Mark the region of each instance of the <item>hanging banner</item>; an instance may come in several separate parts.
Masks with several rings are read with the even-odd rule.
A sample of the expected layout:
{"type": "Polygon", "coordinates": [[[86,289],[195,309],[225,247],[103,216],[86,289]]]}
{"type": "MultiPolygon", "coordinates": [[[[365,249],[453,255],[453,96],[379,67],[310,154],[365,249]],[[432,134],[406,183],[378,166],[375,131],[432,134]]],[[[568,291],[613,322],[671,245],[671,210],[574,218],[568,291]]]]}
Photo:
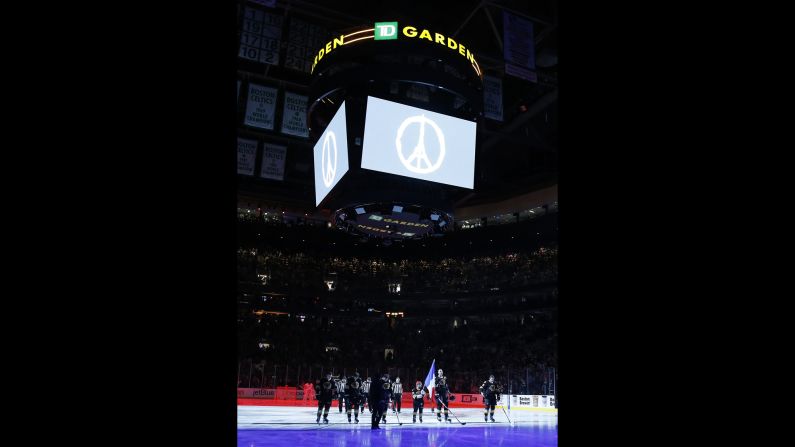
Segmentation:
{"type": "Polygon", "coordinates": [[[287,49],[284,63],[284,67],[289,68],[307,73],[311,73],[313,59],[316,54],[316,49],[321,47],[329,40],[330,34],[327,29],[304,21],[299,19],[291,15],[287,44],[287,49]]]}
{"type": "Polygon", "coordinates": [[[484,117],[499,121],[503,121],[503,104],[502,83],[501,79],[489,76],[484,76],[483,84],[484,90],[484,117]]]}
{"type": "Polygon", "coordinates": [[[533,23],[529,20],[523,18],[503,11],[504,47],[504,55],[506,62],[522,67],[533,70],[535,69],[535,55],[534,42],[533,23]]]}
{"type": "Polygon", "coordinates": [[[238,138],[238,162],[237,173],[240,174],[253,176],[255,164],[257,148],[257,141],[240,138],[238,138]]]}
{"type": "Polygon", "coordinates": [[[239,79],[237,82],[237,98],[236,102],[240,101],[239,100],[240,92],[241,81],[239,79]]]}
{"type": "Polygon", "coordinates": [[[537,72],[517,66],[506,63],[505,68],[505,73],[531,82],[537,82],[537,72]]]}
{"type": "Polygon", "coordinates": [[[274,116],[278,89],[265,87],[253,84],[249,84],[249,88],[245,119],[244,125],[270,130],[274,130],[274,116]]]}
{"type": "Polygon", "coordinates": [[[278,65],[279,61],[279,51],[283,17],[253,8],[246,7],[241,33],[240,42],[239,57],[262,63],[274,65],[278,65]]]}
{"type": "Polygon", "coordinates": [[[276,6],[276,0],[249,0],[255,3],[260,4],[268,7],[275,8],[276,6]]]}
{"type": "Polygon", "coordinates": [[[285,96],[281,132],[285,134],[303,137],[308,137],[307,119],[307,102],[308,98],[306,96],[285,92],[285,96]]]}
{"type": "Polygon", "coordinates": [[[286,153],[286,148],[287,147],[265,143],[263,145],[263,156],[260,174],[261,178],[277,180],[281,181],[284,177],[284,172],[286,153]]]}

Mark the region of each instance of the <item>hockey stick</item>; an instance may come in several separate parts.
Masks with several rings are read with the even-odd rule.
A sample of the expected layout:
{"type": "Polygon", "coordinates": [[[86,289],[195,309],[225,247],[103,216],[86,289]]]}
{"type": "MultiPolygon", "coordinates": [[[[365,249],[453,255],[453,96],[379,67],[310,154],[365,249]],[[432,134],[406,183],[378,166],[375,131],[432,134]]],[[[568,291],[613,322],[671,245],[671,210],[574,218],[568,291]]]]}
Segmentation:
{"type": "Polygon", "coordinates": [[[501,405],[501,408],[506,416],[506,417],[508,420],[508,422],[512,424],[512,422],[508,416],[506,411],[505,410],[504,405],[501,405]]]}
{"type": "Polygon", "coordinates": [[[458,422],[462,425],[466,425],[466,422],[461,422],[454,413],[450,410],[448,406],[443,403],[438,395],[436,397],[438,402],[454,416],[458,422]]]}
{"type": "MultiPolygon", "coordinates": [[[[395,412],[395,414],[399,424],[399,426],[402,426],[403,425],[401,421],[400,423],[399,413],[397,412],[395,412]]],[[[394,408],[395,403],[393,401],[393,410],[394,408]]]]}

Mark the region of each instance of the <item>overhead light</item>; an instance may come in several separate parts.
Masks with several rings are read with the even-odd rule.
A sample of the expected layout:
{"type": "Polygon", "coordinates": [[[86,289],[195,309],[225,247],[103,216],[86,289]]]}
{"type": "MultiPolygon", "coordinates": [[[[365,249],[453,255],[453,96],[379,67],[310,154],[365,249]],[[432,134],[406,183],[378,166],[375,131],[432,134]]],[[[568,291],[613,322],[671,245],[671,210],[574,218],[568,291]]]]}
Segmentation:
{"type": "Polygon", "coordinates": [[[401,213],[403,211],[403,207],[402,206],[394,205],[392,211],[395,213],[401,213]]]}
{"type": "Polygon", "coordinates": [[[439,215],[437,214],[431,214],[430,217],[432,221],[437,221],[439,219],[439,215]]]}
{"type": "Polygon", "coordinates": [[[365,213],[365,211],[364,207],[357,207],[359,208],[355,208],[356,213],[361,215],[365,213]]]}

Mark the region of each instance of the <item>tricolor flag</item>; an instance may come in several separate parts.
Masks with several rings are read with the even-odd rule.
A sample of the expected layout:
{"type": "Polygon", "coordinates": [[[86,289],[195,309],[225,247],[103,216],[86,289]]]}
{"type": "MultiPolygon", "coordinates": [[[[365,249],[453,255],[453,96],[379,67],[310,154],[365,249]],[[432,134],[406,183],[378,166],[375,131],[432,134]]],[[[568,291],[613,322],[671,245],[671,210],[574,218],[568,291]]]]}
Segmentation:
{"type": "Polygon", "coordinates": [[[427,375],[424,382],[425,387],[428,389],[431,396],[433,395],[434,383],[434,379],[436,375],[435,359],[434,359],[427,375]]]}

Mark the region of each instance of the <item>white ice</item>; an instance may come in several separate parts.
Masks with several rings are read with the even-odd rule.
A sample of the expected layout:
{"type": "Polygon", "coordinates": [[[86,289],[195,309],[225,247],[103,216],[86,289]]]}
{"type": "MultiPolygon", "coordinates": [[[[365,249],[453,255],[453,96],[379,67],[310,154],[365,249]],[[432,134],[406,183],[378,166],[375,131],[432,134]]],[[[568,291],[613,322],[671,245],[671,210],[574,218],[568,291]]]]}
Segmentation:
{"type": "MultiPolygon", "coordinates": [[[[239,405],[237,413],[238,429],[294,429],[319,428],[315,421],[317,416],[317,407],[261,406],[245,406],[239,405]]],[[[484,422],[483,408],[453,408],[452,412],[467,426],[484,425],[506,425],[510,417],[512,425],[531,426],[550,428],[556,427],[558,418],[557,412],[511,411],[506,415],[499,407],[493,415],[497,423],[484,422]]],[[[328,414],[329,424],[321,424],[326,429],[370,429],[371,415],[367,409],[359,416],[359,424],[348,423],[346,411],[340,413],[337,407],[332,407],[328,414]]],[[[426,407],[423,412],[423,423],[412,423],[412,409],[403,408],[399,416],[402,427],[462,427],[451,414],[452,423],[441,422],[426,407]]],[[[387,423],[380,426],[389,429],[398,427],[398,417],[389,410],[387,414],[387,423]]]]}

